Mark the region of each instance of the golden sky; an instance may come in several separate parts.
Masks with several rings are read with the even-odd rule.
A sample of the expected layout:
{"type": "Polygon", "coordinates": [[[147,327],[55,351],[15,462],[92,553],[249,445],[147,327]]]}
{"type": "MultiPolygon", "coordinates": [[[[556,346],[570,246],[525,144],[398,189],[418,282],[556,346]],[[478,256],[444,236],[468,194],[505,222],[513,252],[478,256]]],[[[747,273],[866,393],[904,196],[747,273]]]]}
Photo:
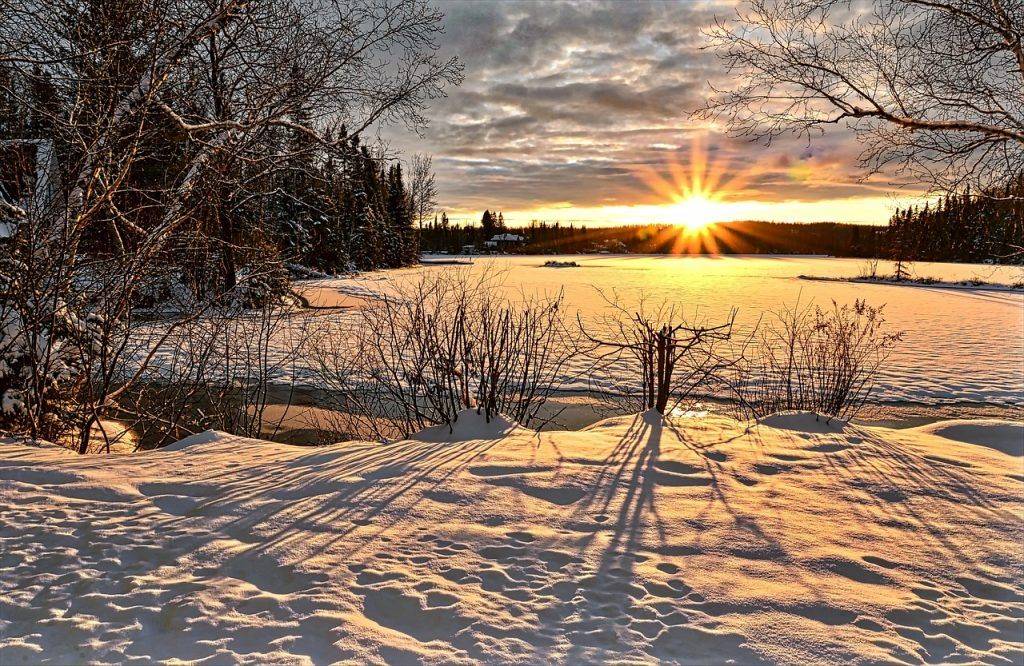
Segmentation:
{"type": "Polygon", "coordinates": [[[690,224],[734,220],[887,222],[895,206],[919,201],[917,190],[894,174],[879,174],[865,181],[856,161],[860,146],[846,128],[813,138],[783,137],[768,145],[726,135],[722,128],[691,117],[715,87],[727,85],[715,55],[703,49],[702,27],[733,10],[733,0],[568,3],[556,2],[439,0],[447,21],[442,53],[458,54],[465,64],[465,82],[428,110],[429,126],[418,136],[395,127],[383,131],[383,138],[405,154],[416,152],[433,154],[441,207],[456,221],[478,220],[484,208],[503,210],[507,223],[527,223],[532,219],[590,225],[660,223],[690,224]]]}

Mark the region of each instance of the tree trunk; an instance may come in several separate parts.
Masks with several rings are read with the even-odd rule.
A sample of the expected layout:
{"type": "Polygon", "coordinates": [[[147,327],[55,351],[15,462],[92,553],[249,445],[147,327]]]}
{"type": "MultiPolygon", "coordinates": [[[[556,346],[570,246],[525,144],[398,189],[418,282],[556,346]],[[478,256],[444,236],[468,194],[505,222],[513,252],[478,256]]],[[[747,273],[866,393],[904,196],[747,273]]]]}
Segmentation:
{"type": "Polygon", "coordinates": [[[664,415],[667,405],[671,380],[668,357],[670,334],[666,326],[656,334],[657,354],[657,392],[655,408],[658,413],[664,415]]]}
{"type": "Polygon", "coordinates": [[[223,274],[222,293],[227,293],[233,291],[237,284],[236,269],[236,263],[233,226],[229,215],[220,215],[220,231],[222,246],[222,268],[223,274]]]}

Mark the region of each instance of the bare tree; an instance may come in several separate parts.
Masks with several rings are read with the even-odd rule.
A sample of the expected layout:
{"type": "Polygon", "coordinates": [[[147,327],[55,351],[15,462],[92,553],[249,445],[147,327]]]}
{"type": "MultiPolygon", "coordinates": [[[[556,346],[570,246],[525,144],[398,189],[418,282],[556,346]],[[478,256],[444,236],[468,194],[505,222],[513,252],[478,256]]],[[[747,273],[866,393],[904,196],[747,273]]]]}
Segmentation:
{"type": "Polygon", "coordinates": [[[237,210],[266,191],[263,185],[297,148],[283,146],[279,134],[287,130],[328,151],[338,150],[344,140],[376,123],[397,122],[420,126],[426,103],[461,78],[461,66],[456,59],[440,60],[435,55],[442,14],[422,0],[271,0],[256,3],[237,0],[161,0],[94,2],[71,0],[0,0],[0,65],[17,72],[18,78],[49,89],[45,100],[25,93],[34,86],[12,86],[4,90],[37,116],[59,158],[46,196],[2,204],[4,251],[0,258],[0,389],[4,395],[0,427],[37,436],[55,436],[78,427],[83,451],[88,449],[89,425],[116,408],[116,400],[143,377],[162,341],[158,339],[146,350],[133,349],[134,312],[146,288],[182,259],[182,246],[205,234],[224,246],[226,299],[194,299],[191,310],[165,321],[164,338],[224,300],[249,300],[254,284],[279,281],[256,260],[238,282],[233,252],[259,252],[240,243],[232,226],[237,210]]]}
{"type": "Polygon", "coordinates": [[[642,303],[636,312],[628,311],[618,305],[615,298],[602,294],[613,308],[613,313],[596,324],[603,332],[594,332],[595,325],[586,325],[580,320],[579,327],[591,344],[589,352],[596,368],[590,374],[619,378],[615,385],[604,390],[614,399],[624,401],[630,410],[653,410],[663,415],[671,412],[701,390],[708,394],[714,393],[725,372],[736,365],[738,358],[724,353],[721,345],[732,338],[735,310],[721,323],[712,325],[687,323],[682,317],[679,308],[665,303],[652,310],[642,303]]]}
{"type": "Polygon", "coordinates": [[[422,228],[423,220],[431,215],[436,210],[438,193],[435,182],[435,177],[432,167],[432,157],[428,155],[413,154],[412,159],[410,193],[414,214],[419,227],[422,228]]]}
{"type": "Polygon", "coordinates": [[[976,184],[975,193],[1018,177],[1024,164],[1024,5],[1015,0],[748,0],[732,20],[718,20],[710,32],[712,46],[724,60],[733,85],[710,100],[703,114],[725,122],[735,134],[770,139],[788,131],[809,136],[841,122],[852,128],[864,145],[860,162],[870,172],[908,167],[936,189],[950,191],[965,183],[976,184]]]}

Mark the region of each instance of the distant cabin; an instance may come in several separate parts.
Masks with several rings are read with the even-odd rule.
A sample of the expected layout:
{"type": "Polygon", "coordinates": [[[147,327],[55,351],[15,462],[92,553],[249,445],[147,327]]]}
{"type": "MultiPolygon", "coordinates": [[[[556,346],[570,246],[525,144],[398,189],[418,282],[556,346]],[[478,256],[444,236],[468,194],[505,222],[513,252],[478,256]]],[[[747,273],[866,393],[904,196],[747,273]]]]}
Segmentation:
{"type": "Polygon", "coordinates": [[[526,238],[518,234],[506,233],[494,235],[490,240],[484,242],[484,247],[489,250],[502,251],[521,246],[526,242],[526,238]]]}

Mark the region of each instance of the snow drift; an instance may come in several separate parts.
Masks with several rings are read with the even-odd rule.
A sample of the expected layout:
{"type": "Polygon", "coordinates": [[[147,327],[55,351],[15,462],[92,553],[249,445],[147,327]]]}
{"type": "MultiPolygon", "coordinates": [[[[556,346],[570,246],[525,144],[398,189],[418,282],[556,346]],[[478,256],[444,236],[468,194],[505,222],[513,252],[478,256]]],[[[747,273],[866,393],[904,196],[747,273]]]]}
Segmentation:
{"type": "Polygon", "coordinates": [[[0,664],[161,661],[327,663],[345,660],[402,663],[630,661],[831,663],[972,661],[1019,664],[1024,657],[1022,459],[991,447],[991,428],[1019,428],[1019,424],[893,430],[834,423],[826,429],[811,415],[790,414],[759,426],[717,417],[663,423],[655,414],[608,419],[579,432],[532,433],[508,423],[464,419],[454,433],[425,433],[422,439],[385,444],[349,442],[321,448],[299,448],[208,432],[160,451],[135,456],[70,458],[52,450],[6,445],[0,451],[0,664]]]}
{"type": "Polygon", "coordinates": [[[990,419],[980,419],[976,420],[946,420],[920,427],[918,431],[954,440],[987,446],[1012,456],[1024,456],[1024,424],[990,419]]]}

